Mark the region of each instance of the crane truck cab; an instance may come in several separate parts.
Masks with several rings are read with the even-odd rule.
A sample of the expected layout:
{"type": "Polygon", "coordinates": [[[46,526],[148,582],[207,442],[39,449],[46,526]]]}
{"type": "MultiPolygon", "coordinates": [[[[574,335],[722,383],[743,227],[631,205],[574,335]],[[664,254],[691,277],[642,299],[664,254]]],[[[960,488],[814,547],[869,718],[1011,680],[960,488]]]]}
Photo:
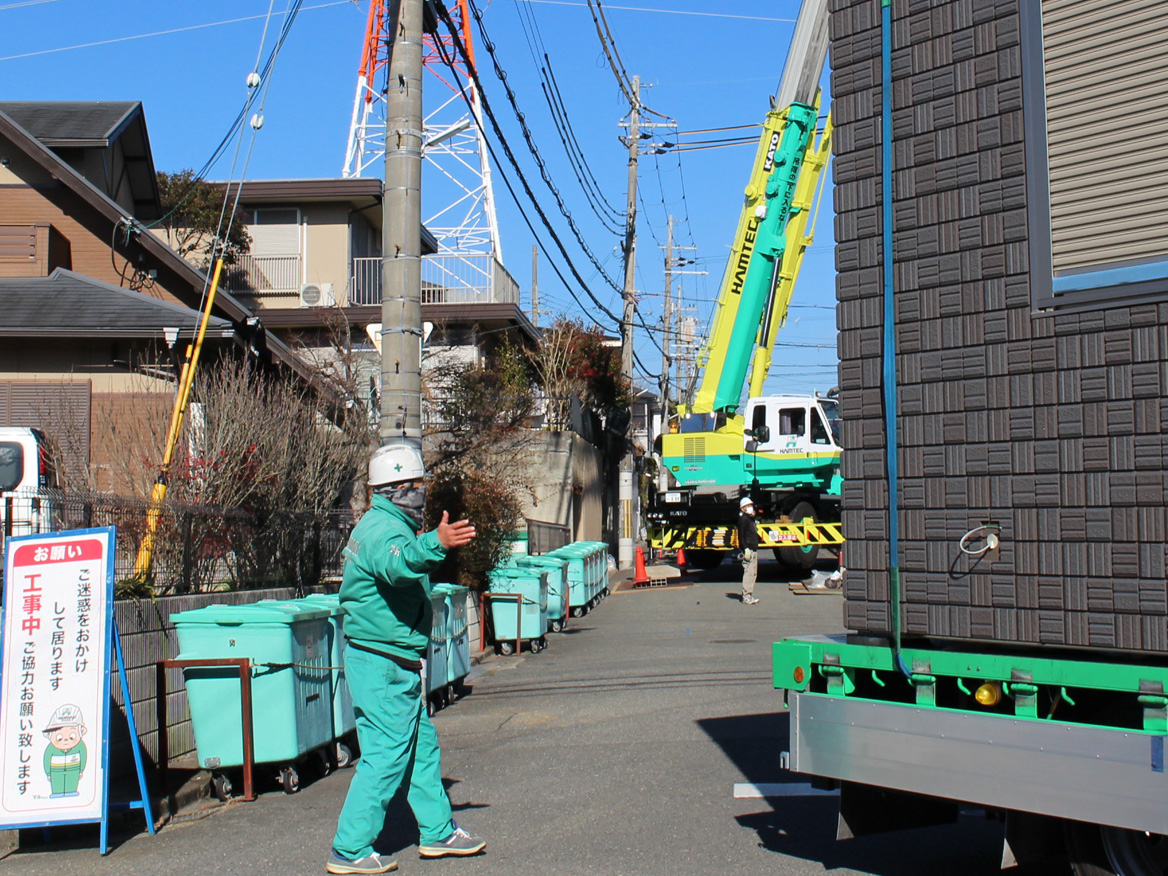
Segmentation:
{"type": "Polygon", "coordinates": [[[58,486],[56,471],[45,435],[40,429],[21,427],[0,427],[0,532],[3,536],[32,534],[49,531],[53,528],[51,502],[42,494],[44,490],[58,486]]]}
{"type": "Polygon", "coordinates": [[[838,496],[841,484],[839,473],[840,447],[838,440],[840,419],[838,404],[834,399],[815,396],[776,395],[749,399],[746,408],[743,465],[748,481],[766,485],[765,489],[772,492],[806,490],[838,496]]]}

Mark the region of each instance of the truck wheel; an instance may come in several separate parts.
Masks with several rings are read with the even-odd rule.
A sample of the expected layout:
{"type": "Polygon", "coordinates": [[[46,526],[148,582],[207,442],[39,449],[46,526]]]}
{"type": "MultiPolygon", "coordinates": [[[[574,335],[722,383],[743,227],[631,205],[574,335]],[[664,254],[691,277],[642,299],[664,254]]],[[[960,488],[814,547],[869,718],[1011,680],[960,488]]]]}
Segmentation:
{"type": "Polygon", "coordinates": [[[728,553],[724,551],[703,549],[693,549],[686,552],[687,565],[702,570],[707,570],[714,569],[721,565],[724,558],[728,553]]]}
{"type": "Polygon", "coordinates": [[[1164,876],[1168,871],[1168,838],[1162,835],[1078,822],[1066,822],[1068,856],[1075,876],[1164,876]]]}
{"type": "MultiPolygon", "coordinates": [[[[808,571],[813,567],[818,556],[819,550],[819,545],[781,547],[773,549],[777,560],[785,566],[794,570],[808,571]]],[[[809,502],[799,502],[785,515],[793,522],[800,522],[806,518],[816,519],[814,508],[809,502]]]]}

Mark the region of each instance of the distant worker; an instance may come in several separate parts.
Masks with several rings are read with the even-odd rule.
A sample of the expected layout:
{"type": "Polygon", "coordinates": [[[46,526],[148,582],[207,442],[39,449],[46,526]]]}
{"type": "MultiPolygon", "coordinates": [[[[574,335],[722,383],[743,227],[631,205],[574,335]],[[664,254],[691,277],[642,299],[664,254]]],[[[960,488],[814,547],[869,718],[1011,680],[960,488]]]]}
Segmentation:
{"type": "Polygon", "coordinates": [[[754,595],[754,587],[757,579],[759,539],[756,524],[756,508],[748,495],[740,499],[740,515],[738,525],[738,535],[743,570],[742,581],[742,602],[747,605],[757,604],[759,600],[754,595]]]}
{"type": "Polygon", "coordinates": [[[428,573],[437,569],[449,550],[468,544],[477,534],[469,520],[450,523],[446,511],[436,529],[422,534],[426,492],[424,463],[418,448],[404,444],[381,447],[370,457],[368,482],[374,491],[371,507],[354,529],[344,551],[344,566],[340,597],[347,645],[344,654],[345,671],[354,704],[361,755],[341,813],[326,869],[331,874],[379,874],[396,869],[397,862],[374,851],[373,843],[383,829],[388,803],[402,785],[419,827],[419,855],[428,858],[481,853],[487,843],[457,827],[442,780],[438,737],[428,714],[420,671],[433,624],[428,573]]]}

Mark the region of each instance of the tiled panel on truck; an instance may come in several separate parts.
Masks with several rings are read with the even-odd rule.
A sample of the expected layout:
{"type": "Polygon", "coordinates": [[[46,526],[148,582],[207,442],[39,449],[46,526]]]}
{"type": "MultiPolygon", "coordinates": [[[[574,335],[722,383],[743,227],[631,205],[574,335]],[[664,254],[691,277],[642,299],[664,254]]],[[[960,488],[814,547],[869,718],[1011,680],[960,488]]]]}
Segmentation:
{"type": "MultiPolygon", "coordinates": [[[[1168,34],[1168,23],[1152,0],[893,0],[891,12],[892,199],[902,631],[906,635],[1168,652],[1165,485],[1168,457],[1168,131],[1168,93],[1154,59],[1168,34]],[[1000,526],[1000,547],[977,558],[960,550],[961,537],[987,520],[1000,526]]],[[[884,415],[881,140],[882,37],[880,0],[833,0],[831,17],[837,279],[843,452],[847,627],[856,632],[890,631],[888,488],[884,415]]]]}

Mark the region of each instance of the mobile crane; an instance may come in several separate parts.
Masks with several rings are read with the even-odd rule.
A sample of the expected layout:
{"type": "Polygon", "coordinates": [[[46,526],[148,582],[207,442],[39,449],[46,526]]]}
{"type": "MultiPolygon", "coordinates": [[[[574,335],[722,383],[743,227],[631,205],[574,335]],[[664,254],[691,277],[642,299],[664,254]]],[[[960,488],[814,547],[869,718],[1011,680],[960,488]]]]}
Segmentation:
{"type": "Polygon", "coordinates": [[[778,330],[784,324],[803,255],[809,243],[831,147],[831,117],[819,131],[819,82],[827,52],[827,0],[803,0],[779,89],[764,123],[708,343],[699,358],[703,378],[691,405],[678,407],[678,417],[660,439],[659,457],[671,480],[670,487],[657,493],[648,510],[650,545],[663,550],[685,548],[690,564],[703,568],[716,566],[737,544],[738,497],[749,493],[759,510],[760,545],[771,547],[781,563],[800,569],[810,569],[822,544],[839,544],[840,447],[838,443],[839,411],[835,399],[816,396],[761,396],[778,330]],[[738,413],[749,369],[749,390],[744,412],[738,413]]]}

